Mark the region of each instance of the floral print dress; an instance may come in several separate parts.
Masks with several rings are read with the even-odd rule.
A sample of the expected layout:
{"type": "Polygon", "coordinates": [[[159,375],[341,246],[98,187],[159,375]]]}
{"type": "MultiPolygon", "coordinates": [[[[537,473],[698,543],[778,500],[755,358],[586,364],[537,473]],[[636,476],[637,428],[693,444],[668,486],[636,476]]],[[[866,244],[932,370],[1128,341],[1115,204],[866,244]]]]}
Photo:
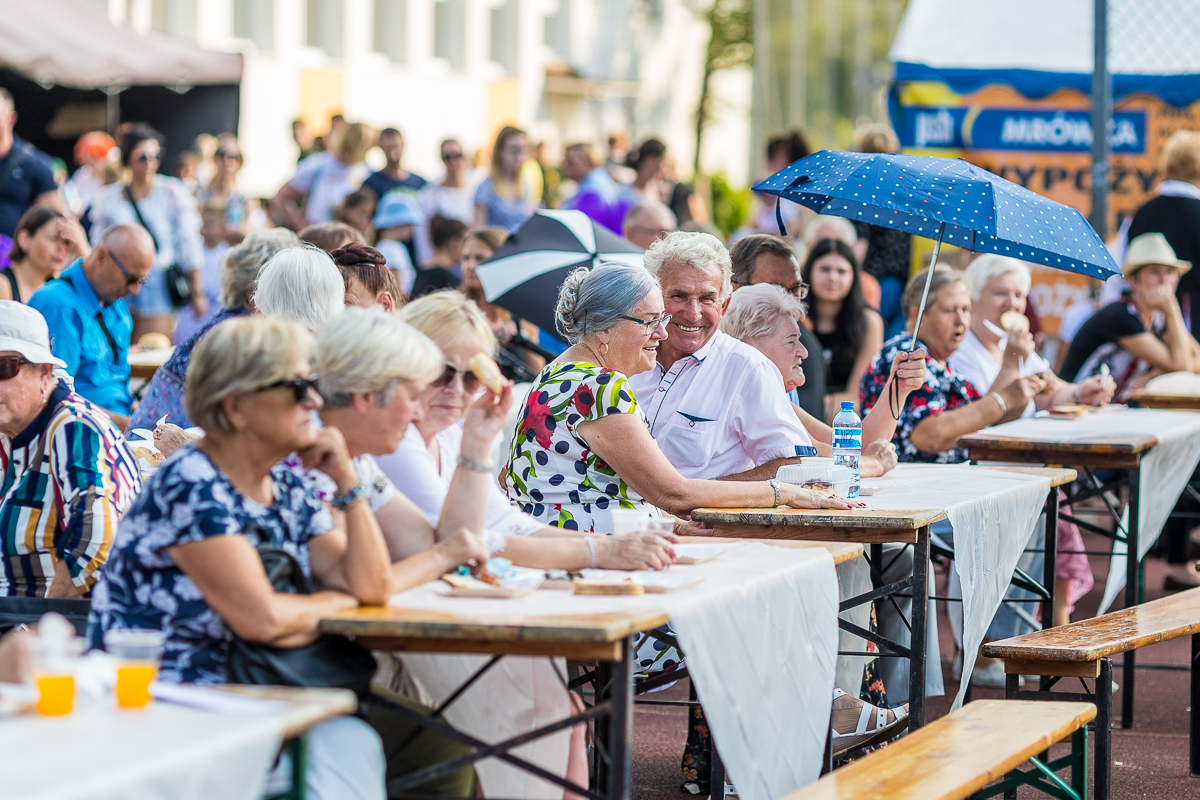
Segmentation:
{"type": "MultiPolygon", "coordinates": [[[[901,410],[893,438],[899,462],[960,463],[969,460],[966,447],[956,447],[937,453],[920,451],[912,441],[912,432],[922,420],[963,407],[981,398],[980,394],[972,384],[950,367],[926,356],[926,382],[920,389],[910,394],[905,405],[901,410]]],[[[906,350],[912,335],[903,333],[886,342],[861,379],[860,396],[864,417],[877,402],[888,403],[888,398],[882,396],[894,358],[902,350],[906,350]]],[[[918,339],[915,347],[929,350],[918,339]]]]}
{"type": "Polygon", "coordinates": [[[609,509],[643,509],[652,513],[652,507],[634,491],[595,453],[577,431],[577,424],[615,414],[635,414],[646,423],[627,378],[622,373],[587,362],[550,363],[540,372],[529,393],[511,444],[509,461],[502,475],[508,496],[525,512],[547,525],[588,532],[613,533],[609,509]]]}
{"type": "Polygon", "coordinates": [[[201,450],[186,446],[160,467],[120,522],[111,553],[94,588],[88,628],[89,646],[103,650],[103,632],[112,629],[152,629],[166,632],[159,679],[172,682],[226,683],[226,624],[204,599],[196,586],[165,551],[171,547],[221,536],[244,535],[255,546],[269,543],[291,554],[310,578],[309,541],[333,528],[333,521],[314,488],[299,473],[278,464],[271,470],[275,502],[268,508],[241,494],[201,450]]]}

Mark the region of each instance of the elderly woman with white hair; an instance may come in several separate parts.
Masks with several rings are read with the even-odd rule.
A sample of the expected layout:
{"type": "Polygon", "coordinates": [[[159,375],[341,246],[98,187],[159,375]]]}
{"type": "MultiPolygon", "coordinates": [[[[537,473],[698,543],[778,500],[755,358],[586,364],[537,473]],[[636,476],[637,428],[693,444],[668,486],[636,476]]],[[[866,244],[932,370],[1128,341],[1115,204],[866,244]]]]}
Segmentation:
{"type": "Polygon", "coordinates": [[[166,416],[174,427],[186,428],[192,425],[184,407],[184,384],[188,364],[194,348],[211,329],[225,320],[255,312],[252,297],[260,272],[271,257],[283,249],[299,242],[294,233],[282,227],[252,232],[242,242],[228,250],[222,258],[221,279],[221,301],[223,308],[181,345],[154,374],[130,420],[128,429],[141,428],[153,429],[158,419],[166,416]]]}
{"type": "Polygon", "coordinates": [[[264,266],[257,282],[252,301],[259,313],[289,319],[300,323],[310,331],[316,332],[331,318],[344,310],[345,280],[332,258],[324,251],[312,245],[302,244],[279,251],[264,266]]]}
{"type": "MultiPolygon", "coordinates": [[[[800,329],[805,317],[804,305],[793,295],[774,284],[758,284],[741,288],[733,294],[720,326],[722,331],[758,349],[780,370],[787,393],[803,383],[807,379],[801,363],[809,355],[800,340],[800,329]]],[[[859,472],[866,478],[886,474],[898,461],[891,441],[897,420],[884,408],[879,407],[868,413],[863,425],[864,443],[859,472]]],[[[897,358],[892,368],[900,405],[904,406],[910,393],[922,387],[926,377],[924,360],[919,352],[911,358],[897,358]]],[[[814,442],[832,444],[832,427],[796,407],[797,414],[814,442]]]]}
{"type": "Polygon", "coordinates": [[[964,273],[971,298],[971,323],[958,348],[949,358],[950,366],[974,386],[981,396],[1002,388],[1018,377],[1040,375],[1045,381],[1045,387],[1024,406],[1021,416],[1030,417],[1038,410],[1069,403],[1099,406],[1112,400],[1115,384],[1111,377],[1103,375],[1092,376],[1077,384],[1068,383],[1055,376],[1050,364],[1035,351],[1028,319],[1024,315],[1031,286],[1031,275],[1028,267],[1020,260],[995,254],[984,254],[973,261],[964,273]]]}

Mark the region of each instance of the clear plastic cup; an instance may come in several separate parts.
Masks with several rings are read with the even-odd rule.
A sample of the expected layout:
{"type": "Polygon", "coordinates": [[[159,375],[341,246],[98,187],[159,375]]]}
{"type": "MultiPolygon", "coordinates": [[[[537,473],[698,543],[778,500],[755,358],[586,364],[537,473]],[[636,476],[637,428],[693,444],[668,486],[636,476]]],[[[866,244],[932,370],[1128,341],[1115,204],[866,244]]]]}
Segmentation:
{"type": "Polygon", "coordinates": [[[122,708],[143,708],[151,701],[149,686],[156,676],[160,664],[165,634],[161,631],[141,629],[114,630],[104,632],[105,650],[118,660],[116,687],[117,705],[122,708]]]}
{"type": "Polygon", "coordinates": [[[29,640],[33,679],[38,692],[37,712],[46,716],[58,716],[71,714],[75,693],[75,673],[85,642],[79,638],[59,640],[36,637],[29,640]]]}
{"type": "Polygon", "coordinates": [[[656,533],[664,536],[671,534],[674,530],[675,521],[672,519],[667,519],[656,517],[648,517],[645,522],[642,531],[648,533],[656,533]]]}
{"type": "Polygon", "coordinates": [[[640,532],[644,530],[646,522],[650,517],[649,512],[637,509],[611,509],[610,512],[614,534],[620,535],[640,532]]]}

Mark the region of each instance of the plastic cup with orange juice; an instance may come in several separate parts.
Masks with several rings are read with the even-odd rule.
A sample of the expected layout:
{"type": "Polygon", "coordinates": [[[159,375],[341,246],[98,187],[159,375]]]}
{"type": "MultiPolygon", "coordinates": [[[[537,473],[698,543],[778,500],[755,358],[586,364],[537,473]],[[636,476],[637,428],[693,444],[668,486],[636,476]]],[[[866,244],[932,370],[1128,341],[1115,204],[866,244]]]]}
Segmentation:
{"type": "Polygon", "coordinates": [[[161,659],[164,637],[161,631],[138,629],[119,630],[115,629],[104,632],[105,650],[117,659],[116,690],[117,705],[122,708],[142,708],[149,704],[151,697],[149,687],[156,676],[161,659]]]}
{"type": "Polygon", "coordinates": [[[29,641],[34,685],[38,691],[37,712],[46,716],[60,716],[70,714],[73,708],[75,693],[75,671],[85,642],[79,638],[72,638],[73,630],[62,636],[41,634],[29,641]]]}

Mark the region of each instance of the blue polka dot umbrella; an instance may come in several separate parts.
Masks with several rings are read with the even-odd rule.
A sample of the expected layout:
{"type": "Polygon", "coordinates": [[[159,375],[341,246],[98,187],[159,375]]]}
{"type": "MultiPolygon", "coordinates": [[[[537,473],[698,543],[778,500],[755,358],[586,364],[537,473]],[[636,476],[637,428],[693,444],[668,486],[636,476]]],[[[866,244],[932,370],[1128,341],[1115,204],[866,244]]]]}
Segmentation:
{"type": "MultiPolygon", "coordinates": [[[[990,252],[1102,279],[1122,273],[1099,236],[1079,211],[1049,199],[960,159],[920,156],[821,151],[793,163],[752,187],[755,191],[784,198],[826,214],[906,232],[936,240],[931,264],[935,264],[942,241],[973,251],[990,252]]],[[[918,330],[933,271],[929,271],[917,321],[918,330]]],[[[782,218],[777,208],[777,217],[783,234],[782,218]]]]}

